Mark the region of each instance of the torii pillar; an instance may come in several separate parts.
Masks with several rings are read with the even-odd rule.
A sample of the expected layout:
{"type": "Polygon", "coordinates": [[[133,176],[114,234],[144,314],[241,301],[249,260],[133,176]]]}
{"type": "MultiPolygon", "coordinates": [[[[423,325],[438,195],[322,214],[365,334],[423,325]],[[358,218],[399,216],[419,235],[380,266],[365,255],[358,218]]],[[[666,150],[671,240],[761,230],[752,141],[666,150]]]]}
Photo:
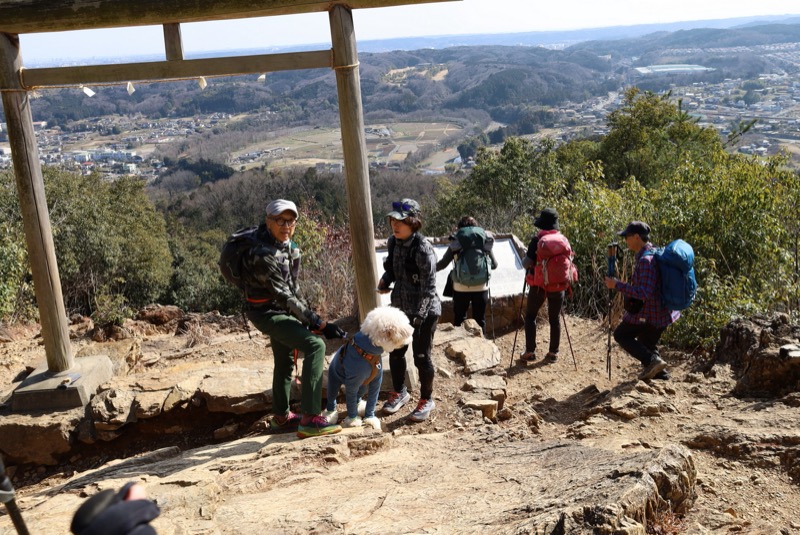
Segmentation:
{"type": "Polygon", "coordinates": [[[22,65],[18,35],[0,33],[0,87],[9,88],[2,92],[2,101],[8,129],[8,136],[13,159],[17,190],[20,199],[24,229],[46,356],[47,364],[36,369],[12,394],[12,411],[63,409],[84,406],[102,383],[112,378],[111,360],[104,356],[82,358],[77,365],[71,353],[68,327],[44,188],[43,178],[27,90],[21,85],[19,75],[22,65]]]}
{"type": "Polygon", "coordinates": [[[347,7],[337,4],[329,11],[333,51],[333,68],[336,74],[348,204],[349,221],[360,319],[363,320],[367,313],[378,306],[380,302],[377,290],[377,264],[374,252],[375,248],[369,181],[369,172],[365,137],[357,50],[352,11],[347,7]]]}

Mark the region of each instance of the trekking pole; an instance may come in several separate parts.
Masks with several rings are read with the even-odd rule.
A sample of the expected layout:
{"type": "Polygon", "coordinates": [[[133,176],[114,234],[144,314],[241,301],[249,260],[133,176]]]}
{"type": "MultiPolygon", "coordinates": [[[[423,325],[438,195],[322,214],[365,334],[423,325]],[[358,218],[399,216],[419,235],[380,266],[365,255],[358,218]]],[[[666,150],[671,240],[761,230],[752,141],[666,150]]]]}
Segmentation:
{"type": "MultiPolygon", "coordinates": [[[[608,316],[609,320],[608,343],[608,349],[606,362],[609,381],[611,379],[612,368],[611,359],[611,346],[612,324],[613,289],[609,289],[609,295],[608,316]]],[[[614,277],[616,265],[617,246],[618,248],[617,242],[613,242],[608,245],[607,254],[607,260],[608,264],[607,269],[607,273],[608,277],[614,277]]]]}
{"type": "Polygon", "coordinates": [[[576,372],[578,369],[576,359],[571,341],[571,340],[567,326],[566,318],[562,307],[561,314],[564,325],[564,329],[567,337],[574,365],[576,372]]]}
{"type": "Polygon", "coordinates": [[[299,350],[294,348],[293,353],[293,358],[295,375],[294,382],[297,385],[301,385],[301,379],[298,370],[298,365],[297,360],[298,362],[299,350]]]}
{"type": "Polygon", "coordinates": [[[489,305],[491,318],[492,326],[492,340],[496,339],[495,333],[495,329],[493,311],[491,291],[491,290],[489,287],[488,291],[489,305]]]}
{"type": "MultiPolygon", "coordinates": [[[[522,309],[524,301],[527,284],[527,280],[524,279],[523,283],[523,287],[521,299],[520,306],[517,318],[517,320],[522,317],[522,309]]],[[[518,325],[515,335],[513,344],[512,349],[510,366],[514,365],[513,364],[513,359],[515,354],[518,334],[519,334],[520,326],[518,325]]]]}
{"type": "Polygon", "coordinates": [[[15,493],[10,481],[5,472],[5,468],[1,456],[0,459],[0,502],[4,503],[14,526],[19,535],[30,535],[14,498],[15,493]]]}

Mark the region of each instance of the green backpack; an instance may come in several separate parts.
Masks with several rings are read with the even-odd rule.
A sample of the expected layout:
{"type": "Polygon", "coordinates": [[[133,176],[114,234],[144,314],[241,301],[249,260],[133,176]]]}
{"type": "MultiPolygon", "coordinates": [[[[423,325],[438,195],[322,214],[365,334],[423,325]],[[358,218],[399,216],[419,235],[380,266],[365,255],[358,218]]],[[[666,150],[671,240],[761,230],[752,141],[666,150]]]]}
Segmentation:
{"type": "Polygon", "coordinates": [[[462,227],[455,235],[461,246],[461,251],[457,253],[453,275],[454,281],[466,286],[484,286],[489,280],[489,268],[487,256],[484,246],[486,242],[486,233],[481,227],[462,227]]]}

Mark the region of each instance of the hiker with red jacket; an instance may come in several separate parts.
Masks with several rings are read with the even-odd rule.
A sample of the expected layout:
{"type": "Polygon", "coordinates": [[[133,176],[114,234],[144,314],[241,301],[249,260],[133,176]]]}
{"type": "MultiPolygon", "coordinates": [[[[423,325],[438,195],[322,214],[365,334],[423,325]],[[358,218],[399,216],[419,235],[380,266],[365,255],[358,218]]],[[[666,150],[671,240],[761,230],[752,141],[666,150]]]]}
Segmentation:
{"type": "Polygon", "coordinates": [[[545,300],[548,304],[548,316],[550,328],[549,350],[545,357],[547,362],[555,362],[558,356],[561,333],[559,317],[566,291],[577,278],[577,272],[572,260],[573,254],[568,239],[559,232],[558,213],[554,208],[545,208],[534,221],[534,225],[541,230],[532,238],[523,261],[523,267],[527,269],[526,281],[530,287],[527,303],[525,322],[526,348],[520,359],[525,362],[533,362],[536,358],[536,317],[545,300]]]}
{"type": "Polygon", "coordinates": [[[641,362],[643,368],[639,376],[641,380],[658,379],[668,379],[667,364],[660,356],[657,350],[657,344],[664,330],[680,317],[680,312],[667,309],[662,303],[659,289],[661,276],[653,253],[655,249],[649,238],[650,228],[646,223],[639,221],[632,221],[618,235],[624,237],[628,248],[634,252],[636,262],[630,281],[626,283],[611,277],[605,277],[605,284],[610,289],[618,291],[625,296],[625,313],[622,321],[614,332],[614,338],[625,351],[641,362]]]}

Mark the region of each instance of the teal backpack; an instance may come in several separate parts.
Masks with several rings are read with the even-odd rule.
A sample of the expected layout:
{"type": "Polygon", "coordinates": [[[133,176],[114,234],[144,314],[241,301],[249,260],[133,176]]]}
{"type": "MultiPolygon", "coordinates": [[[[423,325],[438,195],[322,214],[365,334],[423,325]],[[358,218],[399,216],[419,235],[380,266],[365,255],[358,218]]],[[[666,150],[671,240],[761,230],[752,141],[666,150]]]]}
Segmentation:
{"type": "Polygon", "coordinates": [[[484,248],[487,238],[484,230],[479,227],[462,227],[455,235],[461,246],[461,251],[457,253],[453,274],[454,281],[466,286],[484,286],[489,280],[489,266],[486,252],[484,248]]]}

